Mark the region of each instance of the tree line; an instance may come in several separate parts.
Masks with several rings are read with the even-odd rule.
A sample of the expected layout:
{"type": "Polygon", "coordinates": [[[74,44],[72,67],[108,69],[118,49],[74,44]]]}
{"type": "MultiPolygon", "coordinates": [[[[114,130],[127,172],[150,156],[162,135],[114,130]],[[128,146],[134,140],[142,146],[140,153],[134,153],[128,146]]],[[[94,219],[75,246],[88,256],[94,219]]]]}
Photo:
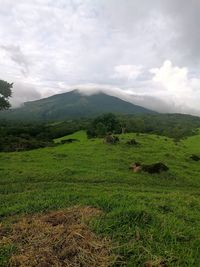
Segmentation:
{"type": "Polygon", "coordinates": [[[89,138],[96,137],[103,137],[108,134],[111,133],[119,134],[124,133],[132,133],[130,132],[140,133],[155,134],[165,136],[172,138],[176,141],[186,137],[194,135],[198,132],[198,128],[200,127],[200,118],[198,117],[188,115],[176,114],[153,114],[125,115],[117,116],[113,114],[104,114],[94,119],[88,126],[87,134],[89,138]]]}
{"type": "Polygon", "coordinates": [[[189,136],[195,135],[200,127],[200,118],[187,115],[173,114],[139,115],[128,115],[118,116],[109,112],[108,114],[103,114],[93,119],[89,118],[70,120],[48,124],[42,123],[30,123],[5,121],[0,121],[0,151],[6,151],[4,152],[27,150],[48,146],[55,146],[54,139],[67,135],[68,135],[80,130],[86,130],[88,138],[102,138],[110,134],[132,133],[130,132],[140,133],[155,134],[165,136],[172,138],[176,141],[189,136]]]}

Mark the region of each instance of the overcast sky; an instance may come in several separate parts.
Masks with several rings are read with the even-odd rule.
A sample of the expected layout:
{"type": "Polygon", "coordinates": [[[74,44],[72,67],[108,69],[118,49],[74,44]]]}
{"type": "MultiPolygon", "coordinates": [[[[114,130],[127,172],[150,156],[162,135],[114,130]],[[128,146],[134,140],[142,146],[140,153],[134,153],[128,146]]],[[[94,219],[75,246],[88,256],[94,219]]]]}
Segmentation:
{"type": "Polygon", "coordinates": [[[100,90],[140,105],[164,112],[180,112],[200,115],[200,7],[200,0],[51,0],[0,0],[0,78],[14,83],[14,92],[12,100],[13,106],[17,106],[25,101],[37,99],[57,93],[64,92],[77,88],[88,94],[100,90]]]}

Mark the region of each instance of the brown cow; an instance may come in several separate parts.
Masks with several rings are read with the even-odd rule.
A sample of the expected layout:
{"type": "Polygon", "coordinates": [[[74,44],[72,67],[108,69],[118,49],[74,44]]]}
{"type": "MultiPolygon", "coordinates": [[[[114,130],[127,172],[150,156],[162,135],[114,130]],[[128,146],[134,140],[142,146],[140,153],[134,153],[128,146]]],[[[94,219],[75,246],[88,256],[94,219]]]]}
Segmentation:
{"type": "Polygon", "coordinates": [[[136,163],[132,164],[129,168],[129,169],[134,170],[132,171],[136,173],[141,171],[142,169],[142,165],[140,163],[136,163]]]}

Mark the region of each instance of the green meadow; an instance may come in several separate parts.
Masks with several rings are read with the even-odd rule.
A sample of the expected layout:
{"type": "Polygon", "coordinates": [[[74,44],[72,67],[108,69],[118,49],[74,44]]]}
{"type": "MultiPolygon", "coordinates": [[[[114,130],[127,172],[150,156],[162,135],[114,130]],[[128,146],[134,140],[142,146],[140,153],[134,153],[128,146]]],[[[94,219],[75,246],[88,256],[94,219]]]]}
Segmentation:
{"type": "MultiPolygon", "coordinates": [[[[116,259],[112,266],[200,266],[200,163],[189,158],[193,154],[200,155],[200,135],[193,136],[176,143],[172,139],[155,135],[139,134],[129,134],[119,135],[120,143],[113,145],[105,144],[102,139],[87,139],[85,132],[82,131],[60,139],[77,138],[78,142],[22,152],[0,153],[0,218],[3,225],[7,225],[12,218],[52,210],[57,210],[77,205],[87,205],[99,208],[103,211],[103,215],[91,221],[89,226],[97,235],[109,237],[112,241],[111,248],[116,259]],[[158,174],[136,173],[129,170],[129,165],[135,162],[147,163],[163,162],[169,167],[169,171],[158,174]],[[133,137],[141,144],[138,146],[130,146],[125,143],[133,137]]],[[[7,266],[9,258],[16,247],[10,245],[0,247],[0,266],[7,266]]]]}

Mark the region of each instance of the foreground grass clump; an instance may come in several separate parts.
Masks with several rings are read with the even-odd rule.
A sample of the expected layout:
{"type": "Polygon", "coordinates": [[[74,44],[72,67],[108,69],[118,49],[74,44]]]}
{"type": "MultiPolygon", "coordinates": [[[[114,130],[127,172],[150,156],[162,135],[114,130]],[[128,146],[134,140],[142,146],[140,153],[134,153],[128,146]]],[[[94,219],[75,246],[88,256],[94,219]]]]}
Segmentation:
{"type": "Polygon", "coordinates": [[[35,266],[101,266],[108,266],[112,259],[109,252],[109,244],[107,240],[98,238],[92,233],[86,225],[85,221],[90,219],[95,216],[99,215],[100,210],[89,207],[76,207],[66,210],[52,212],[42,215],[26,216],[14,223],[11,227],[12,228],[9,234],[4,234],[4,244],[7,245],[14,243],[16,244],[16,250],[9,260],[10,266],[22,266],[26,267],[35,266]]]}
{"type": "MultiPolygon", "coordinates": [[[[120,140],[119,144],[111,145],[103,143],[103,139],[95,139],[87,140],[85,132],[78,132],[73,135],[57,140],[59,143],[62,139],[73,138],[81,141],[55,147],[17,153],[0,153],[0,181],[1,203],[0,214],[3,227],[9,228],[11,218],[15,216],[20,217],[25,215],[57,210],[76,205],[88,205],[103,210],[103,215],[88,222],[90,228],[100,237],[109,237],[112,241],[112,251],[117,257],[114,266],[198,266],[200,258],[199,254],[200,244],[200,163],[190,159],[191,154],[200,155],[200,135],[194,136],[177,143],[171,139],[154,135],[137,134],[127,134],[119,136],[120,140]],[[149,164],[162,161],[170,170],[159,174],[137,173],[130,171],[129,166],[134,162],[140,162],[144,164],[149,164]],[[127,145],[127,140],[135,139],[140,145],[136,146],[127,145]]],[[[0,249],[1,259],[0,265],[5,266],[16,249],[15,242],[0,249]]]]}

